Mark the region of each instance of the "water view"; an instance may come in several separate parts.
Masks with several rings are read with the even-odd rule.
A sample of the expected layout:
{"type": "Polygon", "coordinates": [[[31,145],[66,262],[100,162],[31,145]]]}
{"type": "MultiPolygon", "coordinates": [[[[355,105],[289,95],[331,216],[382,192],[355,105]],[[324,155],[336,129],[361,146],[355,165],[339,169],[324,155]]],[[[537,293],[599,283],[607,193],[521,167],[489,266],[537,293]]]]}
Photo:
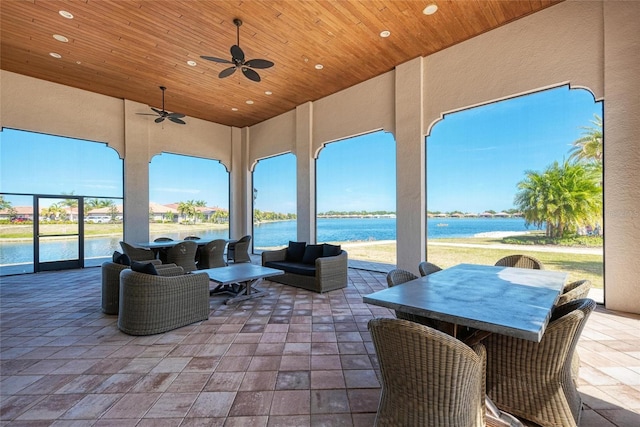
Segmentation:
{"type": "MultiPolygon", "coordinates": [[[[396,239],[396,219],[392,218],[320,218],[317,222],[317,242],[383,241],[396,239]]],[[[467,238],[482,233],[502,231],[522,232],[532,230],[526,227],[522,218],[432,218],[427,220],[427,239],[452,238],[467,238]]],[[[254,245],[256,249],[284,246],[291,240],[296,240],[296,221],[282,221],[278,222],[262,223],[254,226],[254,245]]],[[[0,247],[0,265],[30,263],[33,259],[33,244],[31,240],[18,240],[10,241],[4,240],[0,247]]],[[[74,241],[66,240],[51,240],[47,242],[41,242],[40,253],[41,260],[46,261],[77,257],[77,249],[74,241]]],[[[85,258],[100,258],[111,255],[114,250],[119,250],[119,237],[109,236],[85,238],[85,258]]],[[[228,229],[201,230],[197,235],[204,239],[228,238],[228,229]]],[[[162,236],[169,237],[177,240],[186,237],[185,232],[163,232],[162,236]]],[[[160,235],[151,235],[152,240],[160,235]]]]}

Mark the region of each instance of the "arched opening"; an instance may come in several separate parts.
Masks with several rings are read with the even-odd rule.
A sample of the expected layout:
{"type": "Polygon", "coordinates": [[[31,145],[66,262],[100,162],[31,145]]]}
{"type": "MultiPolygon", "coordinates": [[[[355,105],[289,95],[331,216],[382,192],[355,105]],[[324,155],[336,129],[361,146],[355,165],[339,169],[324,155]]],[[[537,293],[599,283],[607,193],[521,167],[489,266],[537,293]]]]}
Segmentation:
{"type": "Polygon", "coordinates": [[[603,102],[595,102],[591,93],[585,90],[571,90],[567,85],[445,115],[444,119],[435,125],[426,140],[427,238],[427,260],[444,268],[463,262],[492,265],[503,256],[515,253],[530,255],[540,260],[546,269],[570,272],[569,281],[589,279],[598,291],[593,293],[595,299],[602,301],[603,278],[602,233],[603,204],[602,145],[603,102]]]}

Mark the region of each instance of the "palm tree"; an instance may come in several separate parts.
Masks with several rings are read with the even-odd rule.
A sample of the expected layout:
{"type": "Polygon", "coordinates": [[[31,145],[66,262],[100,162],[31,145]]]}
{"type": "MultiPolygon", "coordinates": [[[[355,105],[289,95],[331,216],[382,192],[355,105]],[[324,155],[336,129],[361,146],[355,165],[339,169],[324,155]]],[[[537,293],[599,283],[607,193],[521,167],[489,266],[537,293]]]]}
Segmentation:
{"type": "Polygon", "coordinates": [[[583,127],[584,131],[583,136],[572,143],[572,147],[569,152],[570,153],[569,160],[575,160],[579,162],[595,164],[601,167],[603,159],[603,146],[602,123],[602,118],[597,115],[594,115],[594,120],[590,121],[595,126],[587,127],[583,127]]]}
{"type": "Polygon", "coordinates": [[[527,225],[532,224],[540,228],[544,224],[546,228],[546,236],[551,237],[562,237],[565,232],[576,230],[580,224],[596,222],[602,213],[602,188],[599,184],[599,175],[594,168],[586,168],[580,164],[566,161],[561,165],[556,161],[542,173],[531,171],[525,172],[525,179],[518,184],[519,191],[515,197],[515,203],[523,214],[527,225]]]}

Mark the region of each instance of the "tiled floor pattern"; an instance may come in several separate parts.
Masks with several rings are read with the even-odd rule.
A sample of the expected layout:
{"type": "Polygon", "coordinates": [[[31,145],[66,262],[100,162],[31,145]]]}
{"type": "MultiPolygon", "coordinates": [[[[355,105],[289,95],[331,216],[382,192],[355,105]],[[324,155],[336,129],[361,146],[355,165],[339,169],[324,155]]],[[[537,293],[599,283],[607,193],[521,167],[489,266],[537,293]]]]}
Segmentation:
{"type": "MultiPolygon", "coordinates": [[[[265,281],[269,296],[226,307],[219,299],[212,299],[210,320],[158,335],[143,337],[126,336],[117,329],[117,317],[100,312],[100,268],[82,270],[45,273],[0,278],[1,329],[0,334],[0,426],[372,426],[380,391],[376,373],[376,358],[366,326],[371,317],[392,316],[388,310],[364,304],[361,296],[386,287],[384,273],[350,268],[348,288],[321,295],[265,281]]],[[[640,426],[640,316],[613,313],[599,307],[589,320],[579,346],[582,364],[580,387],[585,403],[581,426],[640,426]]]]}

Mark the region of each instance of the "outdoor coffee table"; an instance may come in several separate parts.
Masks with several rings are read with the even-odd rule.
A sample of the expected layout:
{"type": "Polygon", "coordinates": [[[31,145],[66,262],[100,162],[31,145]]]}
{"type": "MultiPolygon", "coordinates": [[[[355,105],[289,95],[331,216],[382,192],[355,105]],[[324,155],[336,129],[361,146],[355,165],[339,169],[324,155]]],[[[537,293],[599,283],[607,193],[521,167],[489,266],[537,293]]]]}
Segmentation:
{"type": "Polygon", "coordinates": [[[285,272],[281,270],[256,265],[248,263],[243,263],[224,267],[199,270],[198,273],[206,273],[211,281],[218,284],[216,288],[210,291],[210,295],[215,295],[221,293],[231,294],[233,297],[225,301],[226,305],[236,302],[264,296],[268,293],[255,287],[261,283],[264,278],[279,275],[285,272]]]}

